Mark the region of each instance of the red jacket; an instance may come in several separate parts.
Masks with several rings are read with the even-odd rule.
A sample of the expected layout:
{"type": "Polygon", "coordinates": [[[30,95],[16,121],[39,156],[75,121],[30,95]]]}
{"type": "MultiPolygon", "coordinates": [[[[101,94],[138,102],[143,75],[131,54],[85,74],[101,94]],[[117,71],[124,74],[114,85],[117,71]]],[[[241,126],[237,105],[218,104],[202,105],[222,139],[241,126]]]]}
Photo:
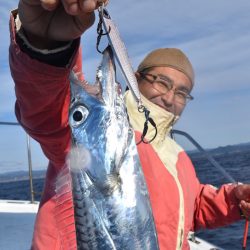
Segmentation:
{"type": "MultiPolygon", "coordinates": [[[[62,219],[60,215],[61,208],[57,206],[55,190],[55,179],[64,165],[66,156],[70,147],[70,130],[68,122],[68,110],[70,99],[69,74],[74,65],[81,69],[81,53],[76,51],[68,67],[56,67],[45,64],[31,58],[20,50],[19,46],[16,42],[13,17],[11,17],[10,69],[15,83],[16,101],[15,110],[17,119],[23,127],[33,138],[39,142],[49,162],[44,190],[35,225],[32,249],[46,250],[63,249],[77,249],[74,231],[73,209],[72,198],[69,193],[68,203],[63,205],[71,209],[67,210],[68,216],[62,219]]],[[[240,218],[238,203],[232,191],[233,185],[224,185],[218,190],[208,185],[203,185],[199,183],[192,164],[185,152],[179,149],[176,152],[176,162],[174,163],[177,174],[175,178],[162,159],[161,154],[152,145],[142,143],[137,147],[148,187],[161,250],[184,249],[189,249],[186,237],[189,231],[201,228],[210,228],[228,224],[240,218]]],[[[139,141],[140,132],[136,132],[136,140],[139,141]]]]}

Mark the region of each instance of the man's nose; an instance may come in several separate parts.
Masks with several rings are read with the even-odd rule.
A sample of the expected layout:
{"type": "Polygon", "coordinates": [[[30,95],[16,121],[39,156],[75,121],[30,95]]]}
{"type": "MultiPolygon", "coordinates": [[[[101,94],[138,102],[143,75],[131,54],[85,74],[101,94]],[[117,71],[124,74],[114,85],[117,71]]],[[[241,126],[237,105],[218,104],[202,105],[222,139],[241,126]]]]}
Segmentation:
{"type": "Polygon", "coordinates": [[[166,106],[172,106],[174,102],[175,96],[174,92],[173,90],[169,90],[167,93],[161,96],[162,100],[166,106]]]}

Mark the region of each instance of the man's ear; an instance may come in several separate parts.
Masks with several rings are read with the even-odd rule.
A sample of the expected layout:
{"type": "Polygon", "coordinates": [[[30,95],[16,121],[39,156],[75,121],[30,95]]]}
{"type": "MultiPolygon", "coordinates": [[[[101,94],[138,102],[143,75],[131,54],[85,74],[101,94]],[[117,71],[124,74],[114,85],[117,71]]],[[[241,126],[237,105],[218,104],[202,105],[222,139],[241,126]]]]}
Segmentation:
{"type": "Polygon", "coordinates": [[[135,76],[137,80],[137,82],[140,78],[140,73],[139,72],[135,72],[135,76]]]}

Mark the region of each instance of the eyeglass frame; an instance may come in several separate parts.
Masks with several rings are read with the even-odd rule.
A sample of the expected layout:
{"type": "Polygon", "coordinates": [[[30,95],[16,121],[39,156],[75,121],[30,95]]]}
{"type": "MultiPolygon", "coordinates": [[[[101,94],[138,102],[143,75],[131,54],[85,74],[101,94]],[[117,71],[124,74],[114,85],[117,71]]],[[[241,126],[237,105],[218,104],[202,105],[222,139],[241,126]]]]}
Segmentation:
{"type": "Polygon", "coordinates": [[[142,78],[143,79],[152,84],[153,88],[157,91],[162,95],[164,95],[168,93],[169,91],[173,90],[174,94],[175,97],[176,95],[176,90],[181,92],[181,93],[185,94],[185,101],[184,103],[180,102],[177,102],[186,106],[187,102],[192,100],[195,98],[192,95],[184,91],[176,89],[177,88],[173,89],[175,85],[171,84],[171,88],[167,88],[169,87],[164,83],[163,82],[169,83],[168,78],[170,77],[166,76],[165,77],[166,79],[162,78],[165,76],[164,75],[161,75],[157,74],[157,75],[149,73],[142,71],[140,72],[138,72],[142,78]],[[160,82],[162,84],[166,87],[166,92],[162,92],[156,88],[155,88],[153,84],[158,81],[156,80],[159,79],[158,83],[160,82]],[[153,79],[152,81],[146,77],[147,75],[152,77],[153,79]]]}

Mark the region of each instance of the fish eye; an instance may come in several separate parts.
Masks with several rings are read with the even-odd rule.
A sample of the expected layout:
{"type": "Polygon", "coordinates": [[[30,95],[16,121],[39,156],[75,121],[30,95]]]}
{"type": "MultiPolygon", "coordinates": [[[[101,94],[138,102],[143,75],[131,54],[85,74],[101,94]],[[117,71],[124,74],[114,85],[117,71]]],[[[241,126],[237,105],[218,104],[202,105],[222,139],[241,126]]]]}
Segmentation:
{"type": "Polygon", "coordinates": [[[81,111],[78,110],[74,112],[73,115],[73,120],[77,122],[81,121],[83,117],[83,115],[81,111]]]}
{"type": "Polygon", "coordinates": [[[70,125],[74,127],[76,127],[82,124],[86,119],[89,113],[88,109],[84,106],[79,106],[75,107],[72,111],[72,113],[70,117],[70,125]]]}

